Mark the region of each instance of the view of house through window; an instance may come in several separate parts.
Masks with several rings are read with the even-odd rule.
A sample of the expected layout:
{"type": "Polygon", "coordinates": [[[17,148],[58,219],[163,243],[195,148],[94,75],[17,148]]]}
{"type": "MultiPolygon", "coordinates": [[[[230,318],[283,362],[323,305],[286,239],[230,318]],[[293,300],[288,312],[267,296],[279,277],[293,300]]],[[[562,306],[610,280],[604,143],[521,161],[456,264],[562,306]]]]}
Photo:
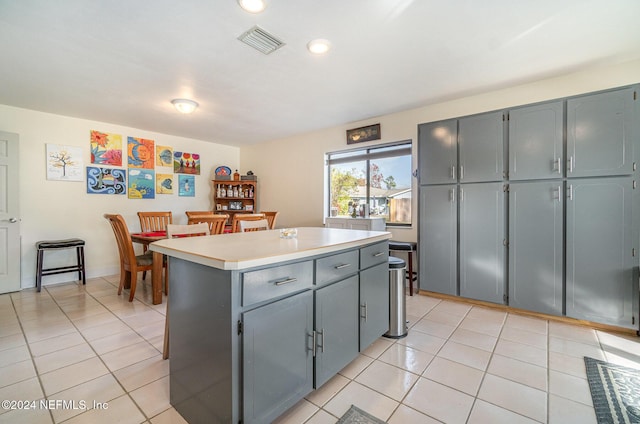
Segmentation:
{"type": "Polygon", "coordinates": [[[329,216],[376,217],[383,217],[388,225],[411,225],[411,181],[412,175],[411,162],[411,140],[393,144],[327,154],[327,161],[329,180],[329,216]]]}

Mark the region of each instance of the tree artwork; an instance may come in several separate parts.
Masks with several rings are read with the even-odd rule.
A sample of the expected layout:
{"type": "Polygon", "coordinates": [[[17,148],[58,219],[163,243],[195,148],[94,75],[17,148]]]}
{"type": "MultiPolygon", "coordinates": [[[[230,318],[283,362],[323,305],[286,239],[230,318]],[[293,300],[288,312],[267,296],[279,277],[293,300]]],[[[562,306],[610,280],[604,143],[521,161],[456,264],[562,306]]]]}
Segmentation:
{"type": "Polygon", "coordinates": [[[47,179],[61,181],[83,181],[83,167],[82,150],[80,147],[51,144],[46,144],[47,171],[47,179]]]}

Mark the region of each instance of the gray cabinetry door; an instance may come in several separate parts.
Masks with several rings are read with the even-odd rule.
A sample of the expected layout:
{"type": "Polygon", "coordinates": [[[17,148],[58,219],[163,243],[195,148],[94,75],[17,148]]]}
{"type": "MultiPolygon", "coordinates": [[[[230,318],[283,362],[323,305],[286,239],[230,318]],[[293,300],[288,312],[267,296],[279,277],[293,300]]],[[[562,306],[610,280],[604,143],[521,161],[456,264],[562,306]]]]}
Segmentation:
{"type": "Polygon", "coordinates": [[[360,272],[360,351],[365,349],[381,336],[389,330],[389,282],[388,265],[386,262],[360,272]]]}
{"type": "Polygon", "coordinates": [[[563,204],[564,190],[562,181],[547,181],[527,183],[511,183],[509,189],[509,306],[550,314],[559,315],[563,314],[563,204]]]}
{"type": "Polygon", "coordinates": [[[243,353],[242,357],[243,417],[243,423],[258,423],[271,422],[313,389],[313,361],[312,344],[313,316],[313,291],[307,291],[291,297],[257,308],[243,314],[243,324],[244,328],[242,337],[243,353]]]}
{"type": "Polygon", "coordinates": [[[358,311],[359,307],[358,284],[358,274],[346,279],[319,289],[315,291],[315,327],[316,333],[315,388],[319,387],[332,377],[350,362],[357,357],[358,353],[359,316],[358,311]]]}
{"type": "Polygon", "coordinates": [[[563,177],[563,102],[557,101],[514,109],[509,112],[509,179],[514,180],[522,180],[559,178],[563,177]]]}
{"type": "Polygon", "coordinates": [[[573,98],[567,101],[567,177],[626,175],[632,173],[633,115],[633,99],[634,91],[632,87],[624,89],[573,98]]]}
{"type": "Polygon", "coordinates": [[[505,207],[503,187],[503,183],[461,184],[459,197],[460,219],[460,296],[497,303],[504,303],[505,291],[505,207]]]}
{"type": "Polygon", "coordinates": [[[439,122],[423,124],[419,125],[418,130],[419,180],[419,184],[449,184],[457,181],[457,119],[439,122]]]}
{"type": "Polygon", "coordinates": [[[441,186],[421,186],[419,196],[419,209],[420,213],[419,226],[419,267],[420,271],[419,276],[420,280],[419,287],[426,290],[440,293],[454,295],[458,295],[457,284],[457,185],[443,185],[441,186]]]}
{"type": "Polygon", "coordinates": [[[460,182],[502,181],[504,173],[504,125],[502,112],[493,112],[485,114],[467,117],[459,119],[458,128],[459,163],[458,176],[460,182]]]}
{"type": "Polygon", "coordinates": [[[567,181],[566,278],[566,314],[570,317],[630,328],[637,328],[637,324],[633,326],[633,307],[637,300],[634,296],[633,280],[632,233],[632,178],[604,178],[567,181]]]}

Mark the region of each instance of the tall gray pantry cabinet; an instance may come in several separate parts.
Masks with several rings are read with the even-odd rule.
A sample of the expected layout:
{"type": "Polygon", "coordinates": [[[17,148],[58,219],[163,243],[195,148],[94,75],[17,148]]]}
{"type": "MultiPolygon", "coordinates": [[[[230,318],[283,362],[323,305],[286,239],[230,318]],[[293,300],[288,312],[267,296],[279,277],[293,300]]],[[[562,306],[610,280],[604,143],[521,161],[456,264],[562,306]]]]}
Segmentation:
{"type": "Polygon", "coordinates": [[[508,109],[501,111],[418,125],[420,287],[431,291],[505,304],[518,308],[629,328],[638,329],[638,262],[640,196],[637,187],[640,143],[638,85],[508,109]],[[469,145],[476,140],[475,164],[467,163],[469,145]],[[503,189],[503,195],[487,189],[492,183],[503,189]],[[500,178],[497,172],[501,156],[504,160],[500,178]],[[503,132],[492,128],[487,122],[495,122],[503,132]],[[504,296],[498,296],[500,287],[504,287],[504,296]],[[497,244],[502,240],[503,250],[497,244]]]}

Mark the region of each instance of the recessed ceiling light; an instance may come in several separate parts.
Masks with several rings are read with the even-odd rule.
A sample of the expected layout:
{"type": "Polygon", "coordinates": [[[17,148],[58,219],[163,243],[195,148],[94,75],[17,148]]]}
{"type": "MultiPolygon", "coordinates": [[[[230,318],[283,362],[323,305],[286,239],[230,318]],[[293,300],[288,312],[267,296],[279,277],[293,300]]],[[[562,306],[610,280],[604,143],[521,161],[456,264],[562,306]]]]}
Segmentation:
{"type": "Polygon", "coordinates": [[[239,4],[241,8],[248,12],[253,13],[260,13],[266,8],[266,4],[265,0],[238,0],[238,4],[239,4]]]}
{"type": "Polygon", "coordinates": [[[325,39],[316,39],[311,41],[306,45],[309,51],[314,54],[324,54],[328,52],[331,46],[330,42],[325,39]]]}
{"type": "Polygon", "coordinates": [[[195,111],[198,106],[198,103],[192,100],[186,99],[173,99],[171,102],[178,111],[184,114],[189,114],[195,111]]]}

